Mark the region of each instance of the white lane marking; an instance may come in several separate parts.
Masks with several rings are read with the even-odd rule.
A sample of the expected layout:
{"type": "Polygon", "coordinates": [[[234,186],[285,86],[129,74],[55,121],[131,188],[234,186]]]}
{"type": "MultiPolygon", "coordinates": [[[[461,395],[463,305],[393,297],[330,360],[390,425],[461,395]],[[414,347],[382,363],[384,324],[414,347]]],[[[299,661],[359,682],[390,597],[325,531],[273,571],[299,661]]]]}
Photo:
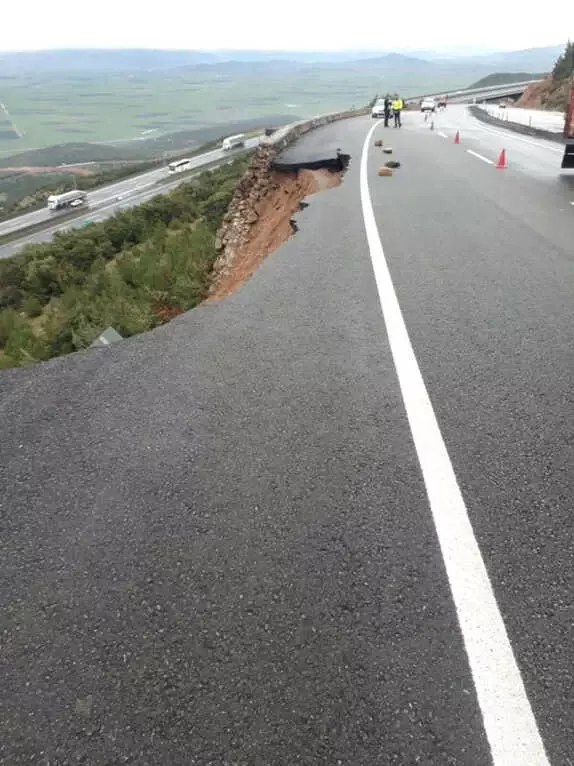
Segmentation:
{"type": "Polygon", "coordinates": [[[119,201],[118,196],[122,198],[140,192],[145,189],[148,189],[156,184],[155,180],[150,182],[139,186],[129,188],[122,192],[119,192],[103,199],[99,199],[94,202],[98,205],[103,205],[111,201],[119,201]]]}
{"type": "Polygon", "coordinates": [[[473,156],[481,160],[486,163],[491,165],[494,164],[493,161],[478,153],[470,149],[465,150],[473,156]]]}
{"type": "Polygon", "coordinates": [[[373,133],[379,125],[379,120],[369,131],[362,150],[360,174],[360,194],[366,233],[384,320],[403,400],[420,466],[475,686],[494,766],[549,766],[542,741],[470,521],[460,489],[410,341],[386,261],[375,218],[368,183],[368,153],[373,133]]]}
{"type": "Polygon", "coordinates": [[[441,131],[438,131],[438,135],[443,138],[448,138],[447,134],[441,131]]]}

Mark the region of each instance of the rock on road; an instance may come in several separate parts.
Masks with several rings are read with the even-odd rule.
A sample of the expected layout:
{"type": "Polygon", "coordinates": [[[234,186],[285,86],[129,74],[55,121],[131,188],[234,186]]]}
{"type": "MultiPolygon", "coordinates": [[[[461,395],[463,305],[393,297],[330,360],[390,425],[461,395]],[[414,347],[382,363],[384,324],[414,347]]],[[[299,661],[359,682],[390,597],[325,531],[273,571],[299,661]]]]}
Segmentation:
{"type": "MultiPolygon", "coordinates": [[[[382,312],[366,233],[361,185],[361,151],[372,120],[358,117],[317,130],[303,138],[310,146],[332,141],[353,156],[342,186],[309,198],[296,235],[269,258],[237,293],[216,304],[204,305],[152,333],[34,367],[0,373],[0,467],[2,632],[0,718],[1,764],[195,764],[456,765],[518,764],[517,756],[497,757],[484,725],[489,712],[506,722],[513,713],[477,696],[484,679],[468,665],[474,649],[460,626],[458,606],[474,583],[460,582],[440,550],[437,514],[405,411],[409,382],[396,377],[402,348],[382,312]]],[[[383,157],[371,144],[366,169],[376,227],[416,359],[458,483],[532,713],[532,723],[548,756],[534,747],[520,765],[567,764],[574,744],[571,686],[572,651],[573,525],[572,371],[574,194],[542,148],[502,172],[427,128],[419,113],[406,113],[403,130],[375,128],[402,164],[391,179],[376,177],[383,157]]],[[[485,153],[489,145],[476,133],[472,150],[485,153]]],[[[476,599],[477,623],[486,611],[485,601],[476,599]]],[[[508,680],[503,667],[496,681],[502,690],[508,680]]]]}

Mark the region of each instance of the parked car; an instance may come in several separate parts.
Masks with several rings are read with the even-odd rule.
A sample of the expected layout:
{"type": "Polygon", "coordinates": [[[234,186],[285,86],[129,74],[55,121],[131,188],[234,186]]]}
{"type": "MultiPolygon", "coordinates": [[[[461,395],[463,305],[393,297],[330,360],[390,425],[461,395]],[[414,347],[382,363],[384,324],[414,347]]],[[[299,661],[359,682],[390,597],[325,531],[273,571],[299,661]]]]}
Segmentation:
{"type": "Polygon", "coordinates": [[[435,112],[437,107],[436,101],[432,98],[424,98],[421,103],[421,112],[432,111],[430,112],[435,112]]]}
{"type": "Polygon", "coordinates": [[[384,117],[384,113],[385,109],[384,104],[384,100],[379,100],[374,106],[372,110],[372,118],[379,118],[384,117]]]}

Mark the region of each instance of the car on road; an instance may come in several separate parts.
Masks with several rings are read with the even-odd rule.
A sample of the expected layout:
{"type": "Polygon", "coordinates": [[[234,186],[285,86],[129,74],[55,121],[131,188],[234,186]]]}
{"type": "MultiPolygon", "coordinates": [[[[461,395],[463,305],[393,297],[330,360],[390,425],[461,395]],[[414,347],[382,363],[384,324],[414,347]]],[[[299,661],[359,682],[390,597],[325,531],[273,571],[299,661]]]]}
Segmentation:
{"type": "Polygon", "coordinates": [[[426,98],[421,101],[420,109],[421,107],[421,112],[425,112],[430,111],[435,113],[437,106],[435,99],[431,98],[426,98]]]}
{"type": "Polygon", "coordinates": [[[381,99],[376,102],[372,110],[372,118],[379,118],[384,117],[385,109],[384,99],[381,99]]]}

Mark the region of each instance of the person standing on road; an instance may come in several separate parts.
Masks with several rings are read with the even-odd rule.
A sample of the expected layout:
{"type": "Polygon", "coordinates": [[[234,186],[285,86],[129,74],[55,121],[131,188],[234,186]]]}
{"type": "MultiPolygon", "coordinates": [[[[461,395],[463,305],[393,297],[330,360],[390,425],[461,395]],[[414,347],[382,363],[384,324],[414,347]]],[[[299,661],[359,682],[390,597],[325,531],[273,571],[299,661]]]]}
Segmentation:
{"type": "Polygon", "coordinates": [[[404,104],[402,99],[396,93],[392,101],[392,108],[394,116],[394,127],[401,127],[401,114],[404,104]]]}
{"type": "Polygon", "coordinates": [[[384,100],[384,127],[388,127],[392,109],[392,101],[389,95],[387,95],[384,100]]]}

